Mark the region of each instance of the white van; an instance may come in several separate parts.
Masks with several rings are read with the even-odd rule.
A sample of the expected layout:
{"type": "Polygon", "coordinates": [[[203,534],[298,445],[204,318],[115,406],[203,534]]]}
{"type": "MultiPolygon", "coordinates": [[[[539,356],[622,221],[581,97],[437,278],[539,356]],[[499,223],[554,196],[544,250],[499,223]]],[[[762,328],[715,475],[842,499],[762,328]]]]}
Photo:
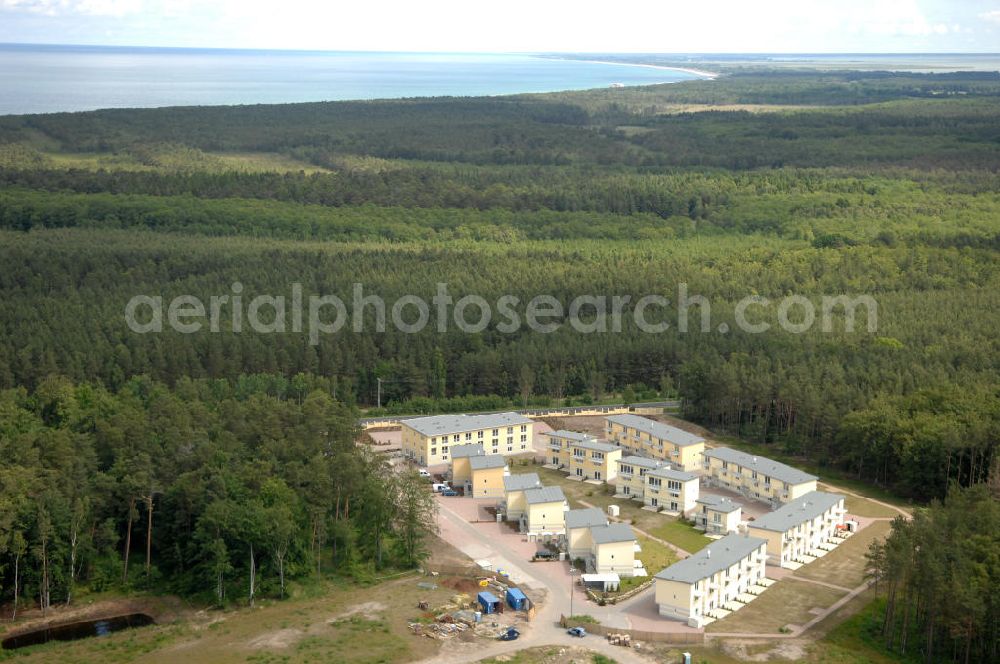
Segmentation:
{"type": "Polygon", "coordinates": [[[423,478],[427,478],[427,479],[431,478],[431,474],[425,469],[418,469],[418,475],[423,478]]]}
{"type": "Polygon", "coordinates": [[[438,493],[442,492],[451,488],[447,483],[433,483],[432,486],[433,491],[438,493]]]}

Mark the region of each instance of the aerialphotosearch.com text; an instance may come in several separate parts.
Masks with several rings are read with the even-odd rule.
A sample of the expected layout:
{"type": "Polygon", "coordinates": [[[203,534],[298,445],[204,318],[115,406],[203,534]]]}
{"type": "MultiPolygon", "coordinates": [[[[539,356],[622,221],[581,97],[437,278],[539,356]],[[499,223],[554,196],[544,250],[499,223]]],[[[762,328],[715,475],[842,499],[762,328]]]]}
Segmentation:
{"type": "MultiPolygon", "coordinates": [[[[473,335],[491,329],[510,335],[526,329],[546,335],[568,326],[578,334],[619,333],[631,323],[642,332],[651,334],[701,332],[730,333],[731,324],[713,322],[711,302],[705,296],[689,293],[687,283],[679,283],[674,299],[661,294],[596,294],[576,296],[566,304],[551,294],[538,294],[528,298],[506,293],[491,301],[472,293],[456,298],[445,283],[438,283],[435,294],[427,298],[408,293],[389,302],[377,293],[367,292],[362,283],[354,283],[347,297],[330,294],[305,294],[301,283],[292,283],[288,294],[244,294],[244,285],[235,281],[228,292],[204,298],[184,293],[166,300],[162,295],[138,294],[124,305],[125,322],[131,331],[140,334],[158,333],[168,329],[185,334],[207,332],[306,333],[314,346],[324,336],[348,329],[356,333],[385,332],[390,324],[401,333],[420,333],[429,327],[443,334],[453,328],[473,335]]],[[[740,331],[756,335],[777,328],[792,334],[804,334],[818,324],[822,332],[838,329],[854,332],[858,318],[864,318],[863,329],[870,334],[877,330],[878,303],[870,296],[827,295],[810,298],[798,294],[773,299],[751,294],[732,305],[731,320],[740,331]]]]}

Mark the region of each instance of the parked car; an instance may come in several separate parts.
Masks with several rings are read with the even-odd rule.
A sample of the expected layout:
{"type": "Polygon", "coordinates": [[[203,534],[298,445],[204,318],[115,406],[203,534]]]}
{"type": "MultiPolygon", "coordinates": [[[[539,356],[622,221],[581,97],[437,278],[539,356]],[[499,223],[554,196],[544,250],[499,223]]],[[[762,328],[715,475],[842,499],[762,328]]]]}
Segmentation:
{"type": "Polygon", "coordinates": [[[579,626],[568,629],[567,632],[568,634],[575,637],[583,637],[587,636],[586,629],[580,626],[579,626]]]}
{"type": "Polygon", "coordinates": [[[418,469],[418,475],[423,478],[429,479],[432,477],[430,473],[425,469],[418,469]]]}
{"type": "Polygon", "coordinates": [[[446,483],[432,483],[432,489],[436,492],[443,492],[452,488],[446,483]]]}
{"type": "Polygon", "coordinates": [[[500,635],[499,640],[504,641],[511,641],[515,640],[520,636],[520,632],[515,628],[511,627],[504,634],[500,635]]]}
{"type": "Polygon", "coordinates": [[[535,558],[541,560],[553,560],[557,558],[558,554],[550,549],[542,547],[537,549],[535,554],[535,558]]]}
{"type": "Polygon", "coordinates": [[[459,495],[458,492],[453,489],[449,488],[440,492],[444,496],[450,497],[454,497],[459,495]]]}

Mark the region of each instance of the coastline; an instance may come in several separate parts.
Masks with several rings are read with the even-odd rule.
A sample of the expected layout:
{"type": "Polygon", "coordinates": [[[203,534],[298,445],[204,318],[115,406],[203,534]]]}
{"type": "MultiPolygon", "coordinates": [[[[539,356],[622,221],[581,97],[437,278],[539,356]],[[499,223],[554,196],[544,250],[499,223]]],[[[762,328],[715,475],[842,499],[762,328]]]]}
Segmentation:
{"type": "Polygon", "coordinates": [[[721,74],[716,72],[691,68],[643,63],[581,59],[561,57],[552,57],[556,59],[567,61],[581,62],[593,64],[614,65],[635,67],[639,67],[688,73],[694,75],[710,80],[718,78],[721,74]]]}

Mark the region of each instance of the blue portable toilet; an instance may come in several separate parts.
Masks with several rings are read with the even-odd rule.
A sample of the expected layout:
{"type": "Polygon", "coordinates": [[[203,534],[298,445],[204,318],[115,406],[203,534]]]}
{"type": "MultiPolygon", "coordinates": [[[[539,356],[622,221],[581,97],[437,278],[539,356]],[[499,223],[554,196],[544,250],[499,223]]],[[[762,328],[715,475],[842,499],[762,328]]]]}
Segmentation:
{"type": "Polygon", "coordinates": [[[483,591],[478,594],[477,598],[479,603],[482,608],[482,613],[487,614],[495,613],[499,610],[500,600],[489,591],[483,591]]]}
{"type": "Polygon", "coordinates": [[[510,607],[516,610],[521,610],[525,608],[527,603],[527,597],[520,589],[511,587],[506,591],[506,598],[507,602],[510,607]]]}

